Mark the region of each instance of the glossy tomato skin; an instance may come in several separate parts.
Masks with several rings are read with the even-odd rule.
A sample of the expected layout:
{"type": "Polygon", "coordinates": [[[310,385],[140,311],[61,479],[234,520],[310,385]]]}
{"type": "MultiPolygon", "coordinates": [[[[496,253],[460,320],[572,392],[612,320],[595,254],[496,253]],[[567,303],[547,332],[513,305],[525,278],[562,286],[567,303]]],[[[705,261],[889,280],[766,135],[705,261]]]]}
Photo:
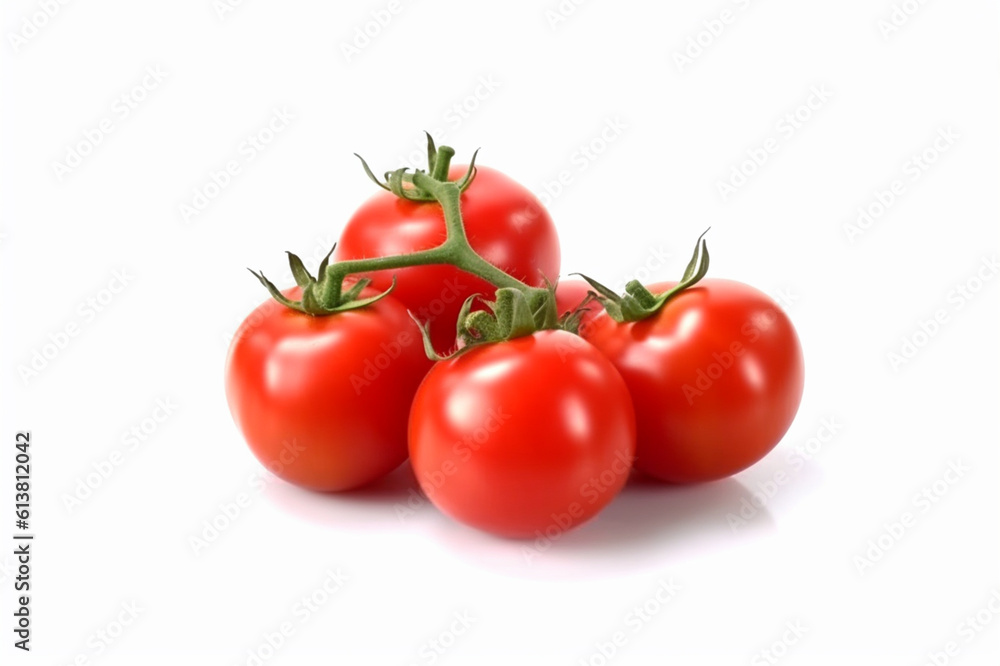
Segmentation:
{"type": "MultiPolygon", "coordinates": [[[[229,349],[225,372],[227,400],[233,417],[255,457],[277,476],[298,486],[319,491],[340,491],[362,486],[390,472],[407,458],[406,430],[409,407],[417,387],[430,366],[416,328],[402,304],[388,296],[365,308],[317,318],[297,312],[272,301],[264,302],[240,326],[229,349]]],[[[301,297],[298,287],[285,292],[292,300],[301,297]]],[[[365,290],[364,297],[376,294],[371,290],[365,290]]]]}
{"type": "MultiPolygon", "coordinates": [[[[485,167],[477,167],[477,176],[461,197],[461,209],[469,243],[483,258],[531,286],[545,286],[545,276],[554,283],[560,273],[560,251],[555,227],[545,209],[530,191],[498,171],[485,167]]],[[[436,247],[446,239],[443,210],[437,202],[415,202],[403,200],[382,190],[364,203],[348,221],[334,254],[336,260],[367,258],[412,252],[436,247]]],[[[384,291],[391,285],[393,274],[397,275],[397,286],[392,295],[424,321],[431,321],[431,336],[436,350],[443,352],[453,347],[456,335],[455,327],[460,308],[466,297],[478,293],[492,298],[496,288],[484,281],[450,266],[419,266],[392,271],[380,271],[369,274],[373,287],[384,291]]],[[[464,174],[467,166],[451,167],[450,179],[457,180],[464,174]]]]}
{"type": "MultiPolygon", "coordinates": [[[[804,378],[803,359],[799,339],[787,315],[767,295],[747,285],[729,280],[707,279],[673,297],[658,313],[641,322],[618,324],[605,314],[598,316],[584,336],[610,359],[628,384],[635,406],[638,428],[636,469],[656,478],[677,484],[712,480],[735,474],[761,459],[780,441],[795,416],[802,395],[804,378]]],[[[662,283],[649,286],[652,293],[662,293],[677,283],[662,283]]]]}
{"type": "Polygon", "coordinates": [[[497,535],[514,538],[532,537],[554,530],[561,532],[590,519],[616,495],[628,477],[635,448],[635,417],[626,385],[612,365],[594,348],[580,338],[564,331],[544,331],[506,342],[484,345],[436,365],[428,374],[414,399],[409,428],[410,461],[423,491],[441,511],[463,523],[497,535]]]}

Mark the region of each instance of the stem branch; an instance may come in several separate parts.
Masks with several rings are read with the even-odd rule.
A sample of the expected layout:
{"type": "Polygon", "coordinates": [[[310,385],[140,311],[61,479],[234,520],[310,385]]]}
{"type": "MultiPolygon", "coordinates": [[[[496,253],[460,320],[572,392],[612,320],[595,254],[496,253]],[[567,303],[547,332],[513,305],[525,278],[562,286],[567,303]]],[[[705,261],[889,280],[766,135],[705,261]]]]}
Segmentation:
{"type": "Polygon", "coordinates": [[[431,194],[442,207],[446,230],[446,241],[434,248],[413,253],[337,262],[327,266],[326,276],[320,276],[322,283],[319,297],[322,304],[330,308],[338,303],[342,292],[342,281],[351,274],[424,265],[441,264],[451,265],[480,278],[499,288],[514,288],[529,296],[534,293],[546,290],[529,286],[483,259],[469,244],[462,217],[460,204],[461,190],[457,183],[446,180],[448,167],[453,151],[445,145],[439,149],[433,174],[418,172],[412,176],[413,185],[431,194]]]}

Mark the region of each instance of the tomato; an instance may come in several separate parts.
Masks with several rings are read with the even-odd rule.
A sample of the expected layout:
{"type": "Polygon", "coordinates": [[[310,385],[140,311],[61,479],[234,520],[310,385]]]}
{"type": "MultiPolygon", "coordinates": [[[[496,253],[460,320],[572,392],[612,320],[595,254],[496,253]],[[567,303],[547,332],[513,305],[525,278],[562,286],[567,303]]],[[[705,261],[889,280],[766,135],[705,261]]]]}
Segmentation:
{"type": "Polygon", "coordinates": [[[564,531],[591,518],[616,495],[628,478],[635,447],[635,418],[627,387],[613,366],[592,346],[569,332],[548,330],[504,342],[484,344],[438,364],[427,375],[414,398],[409,427],[409,445],[412,466],[423,491],[441,511],[463,523],[502,536],[517,538],[564,531]]]}
{"type": "MultiPolygon", "coordinates": [[[[557,311],[560,316],[568,312],[574,311],[586,298],[589,292],[594,290],[586,281],[572,279],[570,280],[561,280],[557,285],[555,293],[557,311]]],[[[593,301],[587,305],[579,323],[579,329],[584,332],[593,319],[604,310],[597,301],[593,301]]]]}
{"type": "MultiPolygon", "coordinates": [[[[726,477],[742,470],[764,457],[780,440],[792,422],[801,399],[804,377],[802,352],[796,332],[786,314],[767,295],[747,285],[730,280],[706,279],[674,296],[650,318],[635,323],[617,323],[605,313],[596,318],[583,335],[609,358],[628,384],[635,406],[638,431],[636,469],[662,480],[679,483],[706,481],[726,477]]],[[[663,283],[650,286],[653,293],[663,293],[676,283],[663,283]]]]}
{"type": "MultiPolygon", "coordinates": [[[[406,429],[411,399],[430,365],[423,350],[420,334],[403,305],[389,296],[363,308],[324,316],[310,316],[269,301],[258,307],[240,326],[230,347],[225,372],[227,398],[232,415],[257,460],[279,477],[302,487],[320,491],[338,491],[358,487],[384,476],[407,458],[406,429]]],[[[301,297],[299,287],[283,292],[293,300],[301,297]]],[[[363,297],[376,295],[374,290],[365,289],[363,297]]]]}
{"type": "MultiPolygon", "coordinates": [[[[560,253],[556,230],[548,214],[531,192],[503,174],[487,167],[477,167],[476,177],[461,198],[461,210],[468,240],[481,257],[531,286],[543,287],[547,278],[554,282],[559,275],[560,253]]],[[[334,255],[338,261],[408,253],[433,248],[445,241],[446,233],[442,208],[438,203],[403,200],[389,192],[382,191],[373,196],[356,211],[344,229],[334,255]]],[[[369,273],[373,287],[383,291],[389,287],[394,273],[399,278],[393,295],[422,321],[429,322],[434,348],[443,353],[455,344],[457,316],[466,297],[478,293],[492,297],[495,287],[452,266],[430,265],[369,273]]],[[[452,180],[459,179],[468,167],[454,166],[449,174],[452,180]]]]}

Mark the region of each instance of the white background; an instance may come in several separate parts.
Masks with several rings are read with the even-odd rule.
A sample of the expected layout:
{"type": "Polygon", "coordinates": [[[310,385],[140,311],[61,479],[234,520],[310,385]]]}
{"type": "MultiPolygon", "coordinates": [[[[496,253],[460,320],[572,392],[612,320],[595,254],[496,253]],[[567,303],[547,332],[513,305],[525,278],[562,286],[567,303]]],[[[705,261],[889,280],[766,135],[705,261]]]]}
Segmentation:
{"type": "Polygon", "coordinates": [[[61,5],[47,18],[37,1],[3,3],[0,250],[3,539],[12,534],[14,433],[33,431],[33,652],[12,648],[12,546],[1,549],[3,663],[72,664],[244,664],[261,645],[268,664],[430,664],[433,640],[449,645],[435,664],[926,664],[994,664],[1000,648],[997,458],[998,336],[997,218],[998,18],[995,2],[895,2],[910,12],[886,35],[894,2],[588,2],[556,16],[557,3],[403,0],[387,25],[349,58],[343,49],[387,3],[249,2],[222,14],[211,0],[153,3],[99,0],[61,5]],[[733,479],[691,489],[633,485],[597,519],[526,558],[525,544],[494,539],[451,522],[426,503],[399,518],[413,484],[405,468],[376,488],[340,497],[310,495],[262,473],[231,422],[221,384],[228,335],[265,295],[244,267],[286,276],[283,249],[296,250],[314,267],[355,207],[374,192],[351,152],[362,152],[378,172],[406,164],[425,128],[466,156],[481,145],[481,159],[542,194],[562,175],[569,184],[548,200],[562,240],[564,272],[584,271],[620,287],[628,276],[667,279],[679,276],[697,234],[710,225],[711,272],[781,294],[804,342],[807,387],[796,422],[771,456],[733,479]],[[200,213],[185,221],[181,210],[230,159],[242,170],[200,213]],[[267,126],[277,108],[295,117],[249,162],[240,145],[267,126]],[[304,621],[294,607],[338,570],[349,579],[304,621]],[[777,149],[727,198],[718,187],[766,144],[777,149]],[[112,128],[69,174],[55,169],[104,119],[112,128]],[[858,235],[846,230],[896,179],[900,195],[858,235]],[[65,502],[118,449],[122,462],[77,506],[65,502]],[[739,526],[727,518],[777,477],[765,506],[739,526]],[[272,656],[264,638],[288,620],[294,632],[272,656]],[[206,535],[206,520],[226,526],[197,554],[190,539],[206,535]],[[61,348],[44,347],[69,325],[79,332],[61,348]],[[139,616],[120,632],[116,618],[133,602],[139,616]],[[158,399],[177,406],[152,430],[158,399]],[[243,495],[247,505],[228,523],[222,510],[243,495]],[[23,376],[35,353],[49,353],[37,375],[23,376]],[[131,428],[149,432],[134,450],[122,440],[131,428]],[[930,337],[920,327],[941,310],[945,318],[930,337]],[[462,612],[473,619],[462,636],[449,633],[462,612]],[[622,643],[607,660],[599,652],[618,632],[622,643]],[[124,118],[121,95],[142,97],[124,118]],[[165,76],[132,93],[157,66],[165,76]],[[905,337],[920,348],[900,364],[905,337]],[[657,598],[661,580],[679,588],[657,598]],[[924,151],[933,164],[911,170],[924,151]]]}

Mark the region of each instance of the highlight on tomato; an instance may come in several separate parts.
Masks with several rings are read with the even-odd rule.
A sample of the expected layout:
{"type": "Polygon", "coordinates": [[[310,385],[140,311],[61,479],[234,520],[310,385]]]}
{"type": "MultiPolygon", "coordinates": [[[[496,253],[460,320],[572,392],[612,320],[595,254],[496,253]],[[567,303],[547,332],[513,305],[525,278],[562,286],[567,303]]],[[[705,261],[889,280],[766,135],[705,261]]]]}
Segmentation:
{"type": "Polygon", "coordinates": [[[635,417],[627,386],[610,362],[590,344],[564,330],[532,330],[526,306],[516,315],[519,292],[499,289],[496,302],[487,303],[495,315],[475,311],[467,328],[493,332],[493,339],[475,338],[459,354],[436,363],[416,392],[410,417],[409,444],[411,463],[422,490],[440,511],[467,525],[503,537],[522,538],[571,529],[593,517],[617,495],[628,478],[635,449],[635,417]]]}
{"type": "Polygon", "coordinates": [[[301,285],[280,293],[261,273],[258,278],[282,305],[276,308],[270,301],[259,306],[239,327],[231,344],[225,366],[226,395],[232,416],[255,457],[276,476],[301,487],[318,491],[344,491],[373,482],[399,466],[407,457],[406,432],[409,410],[415,390],[432,363],[424,354],[419,331],[400,302],[368,287],[366,281],[357,281],[331,310],[316,310],[309,295],[317,285],[293,254],[289,257],[301,285]]]}
{"type": "Polygon", "coordinates": [[[596,317],[582,334],[614,364],[630,389],[635,406],[638,427],[636,469],[658,479],[675,483],[705,482],[733,475],[760,460],[779,442],[791,424],[800,403],[804,382],[803,357],[799,339],[789,318],[770,297],[748,285],[730,280],[702,279],[708,267],[708,251],[702,239],[680,283],[666,282],[644,287],[636,282],[630,283],[623,298],[592,281],[608,311],[596,317]]]}
{"type": "Polygon", "coordinates": [[[452,148],[436,147],[428,135],[428,170],[396,169],[377,179],[362,159],[367,175],[385,190],[361,206],[345,227],[333,263],[327,255],[314,278],[293,253],[288,256],[297,287],[281,291],[260,273],[253,273],[281,307],[268,303],[254,311],[236,333],[225,364],[226,396],[234,419],[254,455],[277,476],[314,491],[343,491],[376,481],[410,457],[415,477],[432,504],[458,522],[504,538],[532,538],[572,529],[596,516],[624,487],[632,469],[672,484],[711,481],[740,472],[764,457],[784,436],[800,404],[804,380],[802,347],[790,319],[766,294],[735,280],[705,279],[710,259],[703,234],[680,281],[643,285],[633,279],[620,296],[590,277],[552,284],[559,271],[559,245],[551,219],[530,192],[498,172],[482,167],[451,168],[452,148]]]}

